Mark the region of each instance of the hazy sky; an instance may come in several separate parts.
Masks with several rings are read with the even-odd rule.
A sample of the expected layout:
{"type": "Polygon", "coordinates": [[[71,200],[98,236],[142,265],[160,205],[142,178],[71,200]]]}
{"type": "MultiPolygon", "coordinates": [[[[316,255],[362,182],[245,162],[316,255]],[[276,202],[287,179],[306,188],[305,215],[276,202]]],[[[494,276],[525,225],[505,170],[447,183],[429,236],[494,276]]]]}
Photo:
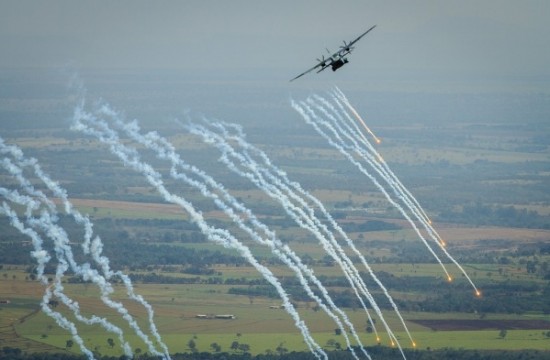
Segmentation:
{"type": "Polygon", "coordinates": [[[121,1],[0,0],[0,67],[34,66],[57,67],[70,63],[77,67],[138,68],[142,67],[204,69],[215,71],[227,69],[286,69],[291,77],[315,64],[315,59],[325,52],[325,46],[334,51],[344,40],[351,40],[374,24],[379,26],[360,42],[350,60],[355,66],[378,72],[423,71],[479,75],[550,75],[550,0],[431,0],[412,1],[370,0],[348,1],[321,0],[301,1],[290,0],[158,1],[125,0],[121,1]]]}

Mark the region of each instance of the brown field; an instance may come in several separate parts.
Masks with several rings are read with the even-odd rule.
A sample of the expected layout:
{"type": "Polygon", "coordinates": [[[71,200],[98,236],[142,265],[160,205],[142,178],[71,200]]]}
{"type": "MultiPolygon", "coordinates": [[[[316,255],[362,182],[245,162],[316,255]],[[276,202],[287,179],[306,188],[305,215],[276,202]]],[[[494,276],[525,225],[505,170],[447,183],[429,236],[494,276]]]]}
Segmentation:
{"type": "MultiPolygon", "coordinates": [[[[454,224],[442,223],[435,223],[434,227],[442,237],[447,242],[449,246],[471,246],[474,241],[495,240],[504,240],[523,243],[527,242],[547,241],[550,237],[550,230],[516,228],[494,227],[467,227],[454,224]]],[[[149,203],[107,200],[81,199],[71,199],[71,201],[76,207],[97,208],[135,212],[137,215],[141,212],[147,214],[154,213],[168,215],[184,215],[183,210],[178,205],[159,203],[149,203]]],[[[394,223],[403,227],[403,230],[391,231],[375,231],[365,233],[365,240],[373,239],[390,240],[394,238],[417,238],[407,221],[399,219],[389,219],[366,216],[356,216],[348,219],[346,221],[359,222],[371,220],[381,220],[394,223]]],[[[210,211],[207,213],[209,218],[224,218],[222,211],[210,211]]]]}
{"type": "MultiPolygon", "coordinates": [[[[182,210],[179,206],[171,204],[151,203],[142,203],[122,201],[103,200],[87,199],[79,199],[71,198],[71,202],[77,207],[88,207],[107,208],[113,210],[126,210],[139,212],[140,211],[154,211],[163,214],[181,214],[182,210]]],[[[59,203],[57,199],[54,202],[59,203]]]]}

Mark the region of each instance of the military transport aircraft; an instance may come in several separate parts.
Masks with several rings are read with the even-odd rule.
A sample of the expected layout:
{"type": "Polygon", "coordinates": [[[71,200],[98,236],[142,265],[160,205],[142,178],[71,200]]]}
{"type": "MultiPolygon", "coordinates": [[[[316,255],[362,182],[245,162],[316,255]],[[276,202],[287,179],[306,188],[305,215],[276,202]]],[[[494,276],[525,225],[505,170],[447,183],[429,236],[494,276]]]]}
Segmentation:
{"type": "Polygon", "coordinates": [[[325,59],[323,55],[321,59],[316,59],[320,62],[313,67],[290,80],[292,81],[318,68],[317,74],[330,66],[334,72],[335,71],[347,63],[348,63],[348,58],[344,57],[351,53],[354,48],[353,45],[369,32],[377,26],[375,25],[369,29],[354,40],[349,43],[344,42],[344,46],[340,46],[339,50],[326,59],[325,59]]]}

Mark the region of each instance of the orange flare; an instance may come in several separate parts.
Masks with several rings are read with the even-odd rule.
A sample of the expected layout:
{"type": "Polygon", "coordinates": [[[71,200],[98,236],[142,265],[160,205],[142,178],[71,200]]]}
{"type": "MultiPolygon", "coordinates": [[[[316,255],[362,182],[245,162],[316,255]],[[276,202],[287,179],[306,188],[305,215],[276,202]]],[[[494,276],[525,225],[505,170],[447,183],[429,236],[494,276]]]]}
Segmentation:
{"type": "Polygon", "coordinates": [[[414,347],[416,347],[417,346],[415,342],[413,340],[412,345],[414,347]]]}
{"type": "Polygon", "coordinates": [[[451,280],[453,280],[451,276],[448,276],[448,281],[451,282],[453,281],[451,280]]]}
{"type": "Polygon", "coordinates": [[[481,297],[481,292],[478,290],[476,290],[476,296],[481,297]]]}
{"type": "Polygon", "coordinates": [[[358,113],[351,105],[348,101],[344,101],[344,102],[349,109],[350,109],[357,119],[368,133],[373,137],[378,144],[381,142],[370,129],[366,124],[358,113]]]}

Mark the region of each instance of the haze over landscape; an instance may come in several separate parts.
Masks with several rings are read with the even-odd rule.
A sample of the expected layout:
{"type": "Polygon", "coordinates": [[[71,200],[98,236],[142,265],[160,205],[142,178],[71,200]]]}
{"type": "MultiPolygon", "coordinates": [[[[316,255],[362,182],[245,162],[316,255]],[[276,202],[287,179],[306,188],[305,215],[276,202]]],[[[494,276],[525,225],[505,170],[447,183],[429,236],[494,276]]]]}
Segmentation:
{"type": "Polygon", "coordinates": [[[179,359],[550,359],[550,68],[550,3],[543,1],[302,1],[165,1],[72,2],[0,1],[0,359],[121,357],[179,359]],[[320,58],[374,26],[378,26],[358,43],[345,66],[289,80],[317,63],[320,58]]]}

